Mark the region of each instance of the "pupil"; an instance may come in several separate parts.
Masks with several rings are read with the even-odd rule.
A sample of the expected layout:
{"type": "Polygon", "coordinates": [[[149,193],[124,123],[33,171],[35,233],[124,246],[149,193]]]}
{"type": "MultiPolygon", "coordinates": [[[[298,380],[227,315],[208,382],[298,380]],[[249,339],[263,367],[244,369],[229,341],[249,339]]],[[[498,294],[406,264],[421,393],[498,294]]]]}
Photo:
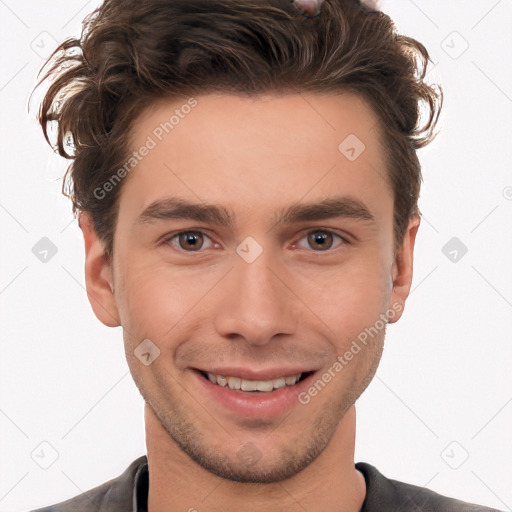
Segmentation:
{"type": "Polygon", "coordinates": [[[328,233],[316,232],[311,235],[314,243],[317,244],[324,249],[329,248],[331,244],[328,243],[327,239],[330,235],[328,233]]]}
{"type": "Polygon", "coordinates": [[[203,236],[198,233],[185,233],[183,236],[182,240],[184,240],[184,244],[181,244],[182,248],[186,249],[190,249],[191,248],[195,250],[199,248],[201,244],[199,239],[203,236]]]}

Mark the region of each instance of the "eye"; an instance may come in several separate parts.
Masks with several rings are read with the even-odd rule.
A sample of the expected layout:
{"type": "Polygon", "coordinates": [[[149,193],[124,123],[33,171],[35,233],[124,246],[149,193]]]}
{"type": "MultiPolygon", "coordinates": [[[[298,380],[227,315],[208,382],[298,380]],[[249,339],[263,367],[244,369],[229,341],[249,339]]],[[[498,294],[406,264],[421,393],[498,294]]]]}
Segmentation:
{"type": "MultiPolygon", "coordinates": [[[[334,240],[333,242],[334,237],[338,238],[342,242],[337,245],[341,245],[348,244],[347,240],[331,231],[322,229],[316,229],[316,230],[308,232],[303,239],[306,239],[307,243],[317,252],[327,251],[333,247],[334,240]]],[[[298,247],[307,249],[307,247],[302,247],[298,247]]],[[[298,245],[295,243],[294,247],[298,245]]]]}
{"type": "MultiPolygon", "coordinates": [[[[199,252],[203,249],[216,248],[220,248],[219,244],[213,242],[209,236],[205,232],[198,230],[189,230],[176,233],[169,236],[162,241],[163,244],[169,244],[178,251],[191,252],[199,252]]],[[[341,236],[329,230],[321,229],[316,229],[307,233],[301,240],[306,240],[307,244],[317,252],[325,252],[332,249],[336,238],[339,240],[338,246],[350,243],[341,236]]],[[[293,244],[294,248],[308,249],[308,247],[301,246],[300,242],[293,244]]]]}
{"type": "Polygon", "coordinates": [[[201,231],[191,230],[189,231],[183,231],[170,236],[163,240],[163,244],[169,244],[178,250],[182,250],[186,252],[197,252],[201,249],[211,248],[213,244],[212,243],[210,237],[201,231]],[[205,240],[209,240],[210,244],[205,246],[205,240]]]}

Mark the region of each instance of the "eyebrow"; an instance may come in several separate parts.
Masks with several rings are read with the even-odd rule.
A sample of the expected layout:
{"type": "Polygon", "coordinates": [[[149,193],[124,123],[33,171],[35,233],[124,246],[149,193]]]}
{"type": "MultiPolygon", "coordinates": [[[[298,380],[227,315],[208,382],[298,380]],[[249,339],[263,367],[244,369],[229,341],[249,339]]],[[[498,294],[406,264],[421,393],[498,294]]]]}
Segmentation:
{"type": "MultiPolygon", "coordinates": [[[[324,199],[316,202],[304,203],[295,203],[277,211],[273,218],[273,224],[289,224],[307,221],[324,220],[332,218],[351,218],[374,223],[375,219],[370,210],[364,203],[350,196],[338,196],[324,199]]],[[[230,211],[220,204],[212,204],[193,202],[178,198],[169,197],[152,202],[136,219],[137,225],[159,221],[178,219],[187,219],[233,228],[235,217],[230,211]]]]}
{"type": "Polygon", "coordinates": [[[207,223],[216,224],[229,227],[233,225],[234,219],[226,208],[220,205],[190,202],[182,199],[170,197],[155,201],[148,206],[136,219],[136,224],[143,224],[160,220],[183,219],[189,219],[207,223]]]}

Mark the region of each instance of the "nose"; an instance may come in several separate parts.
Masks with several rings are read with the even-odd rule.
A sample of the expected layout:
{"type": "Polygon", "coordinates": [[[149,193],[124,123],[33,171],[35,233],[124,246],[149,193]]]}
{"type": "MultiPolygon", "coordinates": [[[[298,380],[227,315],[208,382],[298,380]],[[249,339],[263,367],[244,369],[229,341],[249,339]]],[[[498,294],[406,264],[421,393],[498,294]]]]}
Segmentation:
{"type": "Polygon", "coordinates": [[[219,335],[233,339],[242,338],[248,343],[254,345],[265,345],[278,335],[289,335],[294,333],[297,325],[298,317],[298,301],[294,296],[289,273],[285,273],[282,267],[273,260],[269,251],[264,251],[253,263],[248,263],[241,258],[235,256],[234,267],[226,277],[222,286],[222,298],[217,303],[215,322],[215,327],[219,335]]]}

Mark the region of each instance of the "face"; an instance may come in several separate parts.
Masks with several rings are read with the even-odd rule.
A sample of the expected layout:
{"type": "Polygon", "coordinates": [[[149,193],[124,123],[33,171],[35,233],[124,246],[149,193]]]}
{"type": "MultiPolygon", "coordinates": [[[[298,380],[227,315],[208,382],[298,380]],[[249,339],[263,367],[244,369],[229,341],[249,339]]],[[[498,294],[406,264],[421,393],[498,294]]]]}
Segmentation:
{"type": "Polygon", "coordinates": [[[411,283],[412,251],[418,222],[411,220],[401,253],[393,250],[393,192],[388,182],[374,114],[363,100],[351,94],[335,95],[265,96],[250,99],[227,95],[196,96],[196,103],[160,101],[144,112],[134,125],[132,148],[141,157],[122,185],[111,267],[101,260],[99,245],[92,232],[86,235],[89,298],[97,315],[106,325],[123,325],[126,356],[137,387],[173,441],[198,464],[214,474],[236,481],[270,482],[283,480],[301,471],[322,452],[336,432],[342,418],[370,382],[381,358],[386,317],[391,323],[399,318],[411,283]],[[229,386],[257,386],[260,390],[231,390],[229,386]],[[178,111],[172,126],[164,124],[178,111]],[[302,378],[294,385],[294,374],[302,378]]]}

